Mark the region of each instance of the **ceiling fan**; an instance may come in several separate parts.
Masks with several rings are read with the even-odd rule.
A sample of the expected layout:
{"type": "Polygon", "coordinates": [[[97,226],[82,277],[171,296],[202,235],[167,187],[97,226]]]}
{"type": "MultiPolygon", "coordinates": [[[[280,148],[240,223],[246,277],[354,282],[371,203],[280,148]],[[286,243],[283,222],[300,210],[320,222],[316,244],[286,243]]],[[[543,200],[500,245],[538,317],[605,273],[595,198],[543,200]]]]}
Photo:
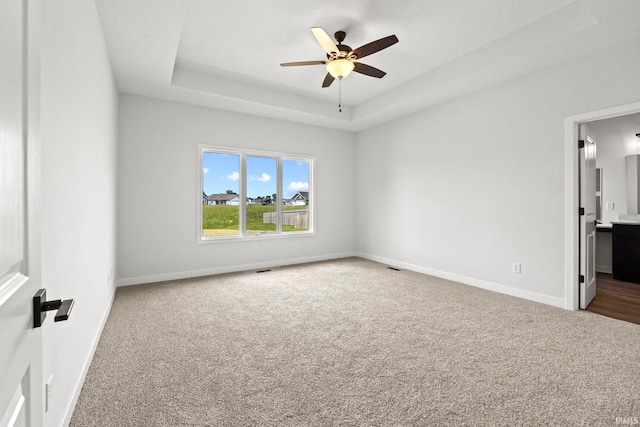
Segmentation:
{"type": "Polygon", "coordinates": [[[378,78],[384,77],[387,73],[374,67],[355,61],[384,49],[398,42],[398,39],[394,34],[375,41],[371,42],[352,50],[351,47],[342,44],[346,36],[346,32],[342,31],[337,31],[334,36],[338,43],[337,46],[323,28],[316,27],[311,29],[315,37],[327,54],[327,60],[281,63],[280,65],[284,67],[290,66],[325,65],[328,72],[322,84],[323,88],[330,86],[336,78],[341,79],[347,76],[353,71],[366,75],[378,78]]]}

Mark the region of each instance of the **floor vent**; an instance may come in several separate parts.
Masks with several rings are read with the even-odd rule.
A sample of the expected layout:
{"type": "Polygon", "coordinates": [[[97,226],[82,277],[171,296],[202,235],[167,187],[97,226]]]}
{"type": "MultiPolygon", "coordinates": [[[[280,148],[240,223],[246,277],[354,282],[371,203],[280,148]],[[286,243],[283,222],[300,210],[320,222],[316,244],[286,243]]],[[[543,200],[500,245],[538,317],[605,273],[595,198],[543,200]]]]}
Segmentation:
{"type": "Polygon", "coordinates": [[[388,269],[396,271],[400,271],[402,270],[396,267],[392,267],[390,266],[386,268],[388,268],[388,269]]]}
{"type": "Polygon", "coordinates": [[[261,270],[256,270],[256,273],[262,273],[272,271],[271,269],[265,269],[261,270]]]}

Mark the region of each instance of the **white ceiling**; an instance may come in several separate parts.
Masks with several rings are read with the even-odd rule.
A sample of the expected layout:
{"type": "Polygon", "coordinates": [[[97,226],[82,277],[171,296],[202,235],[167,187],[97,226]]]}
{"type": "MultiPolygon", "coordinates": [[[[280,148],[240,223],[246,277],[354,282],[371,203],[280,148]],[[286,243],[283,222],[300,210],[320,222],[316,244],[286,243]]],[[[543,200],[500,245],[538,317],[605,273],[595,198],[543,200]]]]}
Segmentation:
{"type": "Polygon", "coordinates": [[[251,0],[96,0],[106,42],[119,91],[351,131],[358,131],[476,90],[633,38],[640,37],[640,0],[352,0],[273,0],[267,1],[251,0]],[[343,112],[338,112],[338,80],[329,88],[320,88],[326,72],[324,66],[280,67],[279,63],[326,59],[324,52],[311,33],[311,27],[322,27],[331,35],[339,29],[348,32],[344,43],[354,48],[392,34],[399,38],[399,43],[363,59],[364,63],[386,71],[388,75],[379,79],[353,73],[341,82],[343,112]]]}

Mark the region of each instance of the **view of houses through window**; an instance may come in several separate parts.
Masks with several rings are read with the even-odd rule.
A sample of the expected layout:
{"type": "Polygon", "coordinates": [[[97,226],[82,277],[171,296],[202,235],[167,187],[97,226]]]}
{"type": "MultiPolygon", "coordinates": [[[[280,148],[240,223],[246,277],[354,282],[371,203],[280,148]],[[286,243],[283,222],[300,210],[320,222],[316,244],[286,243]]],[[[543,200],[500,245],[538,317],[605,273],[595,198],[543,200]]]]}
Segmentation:
{"type": "Polygon", "coordinates": [[[277,234],[299,232],[308,232],[312,230],[312,221],[310,187],[312,164],[312,158],[296,158],[272,153],[235,152],[205,147],[201,149],[202,173],[202,239],[206,240],[227,236],[252,236],[266,234],[277,234]]]}

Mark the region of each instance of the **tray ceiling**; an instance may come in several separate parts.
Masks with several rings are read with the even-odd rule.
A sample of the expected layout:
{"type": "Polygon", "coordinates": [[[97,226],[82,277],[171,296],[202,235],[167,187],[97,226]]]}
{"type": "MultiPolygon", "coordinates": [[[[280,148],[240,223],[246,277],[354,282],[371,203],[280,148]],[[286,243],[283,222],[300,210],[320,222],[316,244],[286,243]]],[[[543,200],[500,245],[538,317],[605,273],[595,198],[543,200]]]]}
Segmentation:
{"type": "Polygon", "coordinates": [[[358,131],[488,86],[633,38],[640,37],[640,2],[636,0],[473,0],[444,0],[392,2],[381,0],[324,1],[306,0],[243,1],[229,2],[205,0],[96,0],[101,22],[115,77],[120,91],[205,106],[353,131],[358,131]],[[331,35],[339,29],[347,32],[345,43],[354,48],[394,33],[400,43],[361,60],[388,73],[383,79],[377,79],[353,73],[341,82],[343,113],[338,112],[338,83],[323,89],[321,84],[326,72],[323,66],[280,68],[281,62],[325,59],[324,52],[311,33],[310,27],[322,27],[331,35]]]}

